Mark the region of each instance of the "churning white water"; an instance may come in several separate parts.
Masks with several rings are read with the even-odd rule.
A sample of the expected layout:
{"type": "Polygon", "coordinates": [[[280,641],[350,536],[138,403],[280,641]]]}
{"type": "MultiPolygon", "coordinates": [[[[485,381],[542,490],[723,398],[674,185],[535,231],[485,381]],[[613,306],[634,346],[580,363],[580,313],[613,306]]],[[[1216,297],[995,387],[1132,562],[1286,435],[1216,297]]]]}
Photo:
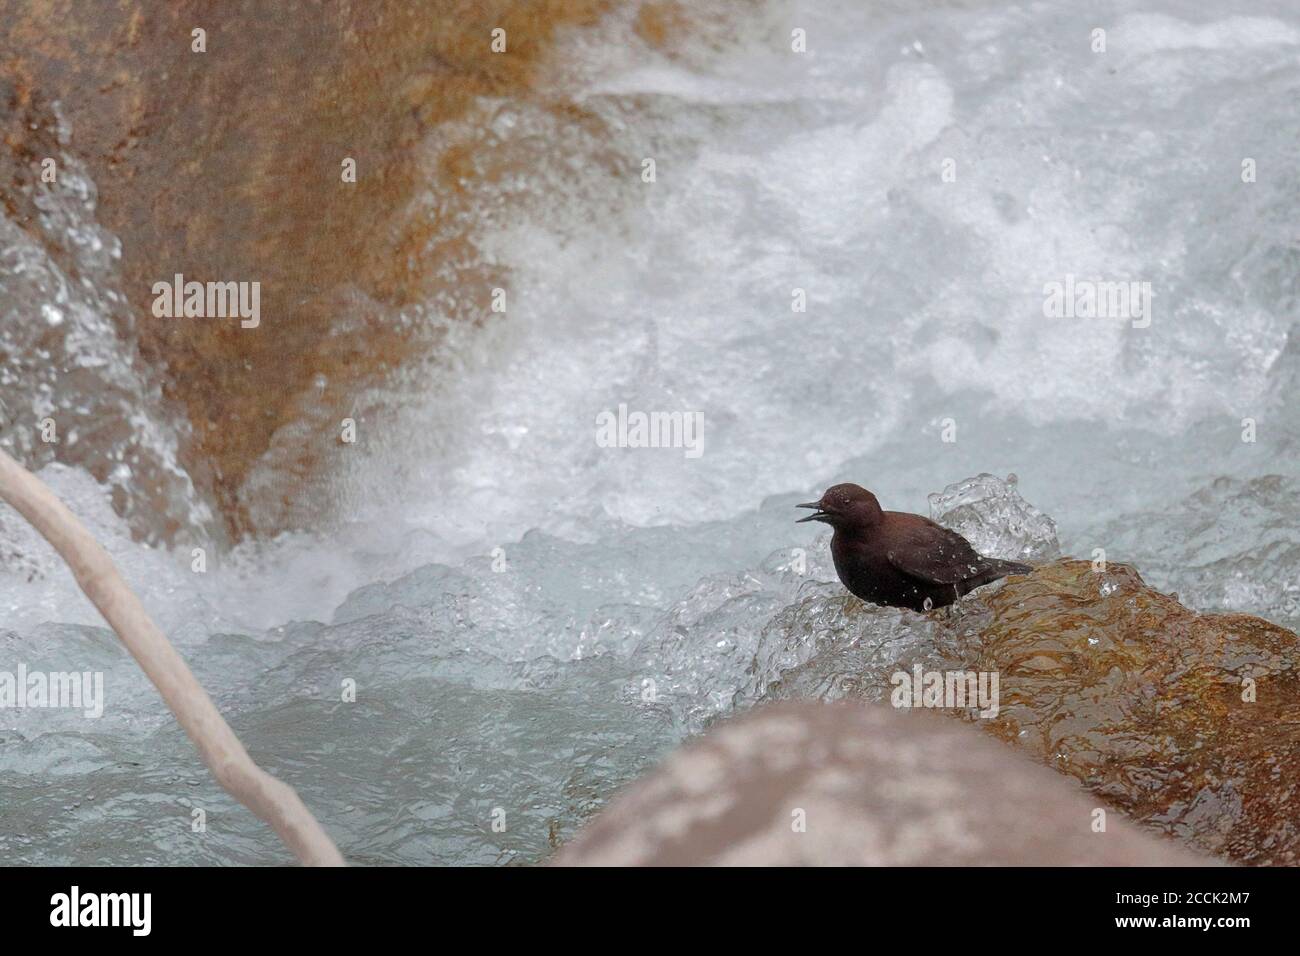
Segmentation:
{"type": "MultiPolygon", "coordinates": [[[[80,371],[42,380],[43,401],[132,425],[103,439],[120,460],[108,471],[48,464],[42,474],[91,522],[260,763],[292,783],[355,862],[492,863],[540,860],[624,783],[709,719],[753,698],[754,674],[773,676],[785,654],[768,625],[801,592],[836,592],[822,540],[789,507],[841,479],[872,487],[888,508],[926,512],[927,494],[980,472],[1019,476],[1015,490],[986,481],[987,548],[1015,551],[1051,537],[1018,494],[1055,520],[1063,552],[1127,562],[1193,607],[1247,610],[1295,628],[1300,616],[1300,515],[1297,312],[1296,113],[1300,95],[1300,14],[1287,2],[1039,4],[821,2],[728,13],[671,56],[633,39],[624,13],[569,37],[556,54],[554,91],[596,119],[581,137],[540,108],[484,101],[473,116],[482,148],[514,157],[511,178],[486,184],[476,244],[507,290],[507,310],[478,327],[445,321],[432,303],[408,319],[447,327],[437,360],[409,367],[338,464],[320,529],[209,556],[207,573],[194,573],[189,545],[167,552],[131,540],[154,507],[198,528],[208,519],[174,460],[176,433],[147,378],[120,355],[95,356],[88,330],[120,299],[110,255],[94,269],[102,288],[61,289],[56,266],[6,230],[0,284],[5,352],[80,371]],[[1150,283],[1149,320],[1045,316],[1045,285],[1069,281],[1150,283]],[[703,415],[702,449],[601,447],[597,418],[618,409],[703,415]],[[17,334],[51,309],[79,335],[17,334]],[[171,504],[130,499],[145,482],[171,504]],[[794,27],[807,30],[807,53],[790,52],[794,27]]],[[[218,790],[148,684],[45,547],[0,511],[0,666],[105,672],[105,716],[53,710],[0,710],[0,851],[8,862],[271,862],[285,859],[270,832],[218,790]],[[193,809],[206,810],[207,832],[192,831],[193,809]]],[[[47,224],[52,233],[102,236],[89,195],[47,224]]],[[[0,400],[31,417],[33,381],[5,372],[0,400]]],[[[881,610],[880,628],[922,634],[918,616],[881,610]]],[[[275,481],[272,455],[256,480],[275,481]]]]}

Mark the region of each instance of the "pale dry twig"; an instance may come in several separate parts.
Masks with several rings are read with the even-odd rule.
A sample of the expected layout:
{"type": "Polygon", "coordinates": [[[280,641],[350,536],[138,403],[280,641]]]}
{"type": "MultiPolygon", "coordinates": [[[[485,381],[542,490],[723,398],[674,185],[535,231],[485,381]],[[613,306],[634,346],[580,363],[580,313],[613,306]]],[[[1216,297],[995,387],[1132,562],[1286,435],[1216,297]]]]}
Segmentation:
{"type": "Polygon", "coordinates": [[[308,865],[345,865],[336,846],[291,787],[268,774],[255,764],[182,659],[120,575],[111,558],[79,520],[46,485],[0,449],[0,498],[7,502],[40,532],[66,561],[83,591],[106,619],[160,693],[221,786],[271,826],[300,861],[308,865]]]}

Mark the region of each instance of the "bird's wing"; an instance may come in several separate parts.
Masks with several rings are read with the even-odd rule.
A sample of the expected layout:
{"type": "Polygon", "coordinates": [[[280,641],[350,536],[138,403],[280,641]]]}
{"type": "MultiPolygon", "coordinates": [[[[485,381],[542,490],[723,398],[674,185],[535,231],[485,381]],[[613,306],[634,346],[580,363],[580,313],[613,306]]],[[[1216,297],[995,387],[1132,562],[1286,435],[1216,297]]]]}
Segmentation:
{"type": "Polygon", "coordinates": [[[986,565],[986,560],[959,534],[918,516],[918,520],[910,524],[887,551],[887,558],[894,568],[912,577],[935,584],[954,585],[978,574],[986,565]]]}

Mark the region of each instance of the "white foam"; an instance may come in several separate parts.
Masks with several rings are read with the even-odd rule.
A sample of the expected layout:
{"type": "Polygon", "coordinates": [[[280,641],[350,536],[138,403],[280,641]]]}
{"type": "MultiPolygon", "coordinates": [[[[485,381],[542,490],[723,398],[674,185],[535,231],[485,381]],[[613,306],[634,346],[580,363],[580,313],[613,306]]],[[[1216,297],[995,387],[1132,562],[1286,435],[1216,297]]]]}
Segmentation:
{"type": "Polygon", "coordinates": [[[1139,13],[1122,16],[1115,32],[1116,43],[1125,51],[1146,53],[1183,50],[1247,50],[1267,46],[1300,44],[1300,29],[1273,18],[1249,16],[1232,16],[1203,23],[1193,23],[1167,14],[1139,13]]]}

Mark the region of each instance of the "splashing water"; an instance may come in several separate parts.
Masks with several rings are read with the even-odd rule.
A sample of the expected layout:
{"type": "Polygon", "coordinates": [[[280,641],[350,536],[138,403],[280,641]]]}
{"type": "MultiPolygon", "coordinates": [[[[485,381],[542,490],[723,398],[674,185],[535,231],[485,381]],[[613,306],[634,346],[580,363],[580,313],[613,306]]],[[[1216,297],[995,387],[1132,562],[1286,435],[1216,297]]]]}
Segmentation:
{"type": "MultiPolygon", "coordinates": [[[[58,150],[58,185],[35,181],[26,187],[33,214],[30,232],[5,215],[0,220],[0,446],[33,468],[56,461],[87,469],[109,491],[115,510],[147,540],[197,537],[211,524],[213,515],[178,462],[177,449],[185,430],[180,419],[164,410],[157,381],[135,359],[134,320],[119,282],[120,242],[95,222],[97,191],[82,162],[65,152],[70,132],[62,121],[52,135],[58,150]]],[[[10,542],[22,534],[11,514],[0,514],[0,565],[27,574],[41,573],[29,556],[20,559],[10,542]]]]}
{"type": "MultiPolygon", "coordinates": [[[[476,246],[509,289],[509,311],[480,327],[447,323],[433,302],[404,318],[446,326],[442,353],[403,372],[357,451],[340,462],[320,529],[209,555],[207,573],[194,574],[191,551],[142,548],[126,529],[150,509],[141,479],[86,474],[87,462],[29,457],[94,526],[260,763],[292,783],[357,862],[527,862],[542,859],[616,789],[709,720],[755,701],[829,642],[861,655],[864,673],[935,636],[926,616],[881,608],[850,634],[825,538],[794,526],[792,504],[840,479],[869,486],[889,509],[930,512],[994,555],[1037,559],[1103,549],[1195,607],[1246,610],[1295,628],[1300,574],[1295,385],[1300,354],[1286,340],[1296,309],[1292,108],[1300,83],[1300,18],[1284,4],[1226,2],[1194,15],[1182,4],[1152,2],[1142,14],[1058,2],[1035,6],[769,3],[743,22],[660,51],[628,39],[628,10],[571,37],[557,59],[555,94],[587,118],[576,128],[544,108],[484,101],[469,127],[508,173],[483,182],[476,246]],[[1152,323],[1044,317],[1043,287],[1066,277],[1153,283],[1152,323]],[[618,408],[703,414],[703,450],[600,447],[596,416],[618,408]],[[808,30],[809,53],[789,53],[790,26],[808,30]],[[1107,26],[1107,53],[1089,47],[1098,23],[1107,26]],[[1242,183],[1243,157],[1257,161],[1258,181],[1242,183]],[[656,181],[641,180],[644,158],[656,159],[656,181]]],[[[4,857],[25,863],[266,862],[283,859],[269,832],[219,792],[134,666],[45,549],[0,512],[0,659],[48,669],[103,670],[109,706],[96,722],[62,711],[0,711],[4,857]],[[207,810],[207,834],[191,831],[192,809],[207,810]]],[[[175,430],[120,350],[98,362],[50,361],[90,370],[41,393],[152,438],[110,436],[98,454],[156,443],[159,475],[173,473],[175,430]]],[[[1,293],[48,317],[40,336],[65,336],[114,310],[112,269],[85,268],[87,283],[66,283],[6,221],[1,293]]],[[[3,349],[30,358],[42,346],[5,318],[3,349]]],[[[68,209],[74,228],[91,234],[94,206],[68,209]]]]}

